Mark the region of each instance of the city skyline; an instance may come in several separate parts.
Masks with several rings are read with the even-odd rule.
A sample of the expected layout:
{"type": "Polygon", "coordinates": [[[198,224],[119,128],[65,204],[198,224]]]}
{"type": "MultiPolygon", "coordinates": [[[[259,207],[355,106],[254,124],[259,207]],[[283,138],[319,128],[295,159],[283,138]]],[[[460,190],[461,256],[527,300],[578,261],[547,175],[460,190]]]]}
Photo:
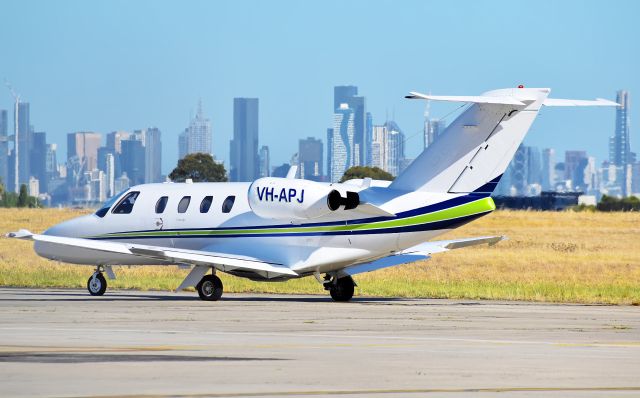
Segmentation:
{"type": "MultiPolygon", "coordinates": [[[[402,98],[410,89],[440,94],[478,94],[489,89],[522,85],[552,87],[554,97],[586,98],[598,96],[613,99],[616,89],[640,92],[636,71],[640,69],[639,53],[632,50],[640,29],[632,19],[640,10],[636,2],[599,3],[566,1],[542,7],[536,4],[497,2],[492,6],[470,3],[462,7],[449,7],[445,2],[355,3],[236,2],[224,5],[195,2],[190,8],[168,3],[125,3],[85,4],[81,2],[33,2],[9,3],[5,8],[6,21],[0,27],[5,57],[0,73],[31,106],[31,119],[37,131],[46,131],[50,141],[59,143],[58,152],[66,154],[66,134],[80,130],[106,132],[156,126],[163,131],[165,143],[178,135],[195,109],[196,100],[201,97],[214,132],[214,155],[229,165],[227,144],[233,135],[232,98],[245,96],[261,98],[260,144],[271,145],[271,164],[283,164],[296,151],[297,140],[309,136],[323,137],[331,121],[332,87],[347,84],[358,86],[367,98],[367,111],[373,115],[373,124],[380,125],[393,118],[406,133],[408,157],[415,157],[421,147],[424,104],[408,102],[402,98]],[[544,19],[546,28],[524,47],[518,35],[502,34],[519,30],[520,25],[534,25],[544,19]],[[231,24],[237,15],[247,15],[250,28],[239,33],[231,24]],[[509,48],[512,54],[496,63],[497,36],[500,48],[509,48]],[[399,21],[392,29],[376,29],[378,19],[399,21]],[[341,38],[359,36],[358,46],[340,46],[341,38]],[[333,20],[336,7],[355,18],[333,20]],[[373,62],[371,56],[384,52],[383,62],[373,62]],[[473,44],[464,35],[471,30],[475,33],[473,44]],[[143,16],[152,24],[141,26],[137,21],[143,16]],[[175,24],[177,18],[194,22],[175,24]]],[[[559,152],[569,149],[586,150],[600,160],[608,158],[601,139],[611,135],[611,110],[558,112],[547,108],[527,138],[527,145],[556,147],[559,152]]],[[[167,174],[177,161],[177,146],[164,145],[162,173],[167,174]]],[[[0,109],[6,109],[12,119],[13,100],[6,88],[0,98],[0,109]]],[[[431,116],[438,119],[456,107],[433,104],[431,116]]],[[[638,152],[637,132],[631,130],[631,149],[638,152]]],[[[629,110],[632,121],[636,113],[633,102],[629,110]]]]}

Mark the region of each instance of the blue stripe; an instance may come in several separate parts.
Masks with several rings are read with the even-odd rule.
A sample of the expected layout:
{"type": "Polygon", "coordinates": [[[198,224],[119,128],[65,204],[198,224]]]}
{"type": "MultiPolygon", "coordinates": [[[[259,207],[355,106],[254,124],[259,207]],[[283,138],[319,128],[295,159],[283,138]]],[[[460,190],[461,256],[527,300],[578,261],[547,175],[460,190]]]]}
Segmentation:
{"type": "Polygon", "coordinates": [[[98,240],[102,240],[159,239],[178,239],[190,238],[194,239],[207,238],[237,238],[260,237],[278,237],[301,236],[325,236],[348,235],[359,235],[380,234],[397,233],[416,232],[431,231],[456,228],[491,212],[489,211],[485,212],[457,218],[401,227],[393,227],[367,230],[343,231],[307,232],[294,232],[267,234],[255,233],[227,235],[210,235],[206,234],[200,235],[174,235],[152,236],[129,236],[109,238],[110,237],[95,237],[89,239],[98,240]]]}
{"type": "MultiPolygon", "coordinates": [[[[347,225],[356,225],[382,221],[395,220],[425,214],[450,208],[488,197],[489,194],[473,192],[466,195],[450,199],[445,201],[398,213],[395,217],[389,217],[383,216],[358,219],[316,223],[308,223],[297,225],[299,227],[313,227],[347,225]]],[[[277,224],[273,225],[240,226],[236,227],[200,228],[187,228],[171,229],[161,230],[165,232],[194,231],[204,231],[258,229],[268,229],[291,228],[291,224],[277,224]]],[[[132,233],[157,232],[158,230],[148,230],[138,230],[108,233],[107,236],[111,234],[132,233]]],[[[292,233],[289,235],[304,235],[300,233],[292,233]]],[[[233,235],[236,236],[246,236],[244,235],[233,235]]],[[[94,238],[98,240],[104,238],[94,238]]],[[[323,232],[318,234],[327,234],[323,232]]],[[[263,234],[259,236],[268,236],[263,234]]]]}

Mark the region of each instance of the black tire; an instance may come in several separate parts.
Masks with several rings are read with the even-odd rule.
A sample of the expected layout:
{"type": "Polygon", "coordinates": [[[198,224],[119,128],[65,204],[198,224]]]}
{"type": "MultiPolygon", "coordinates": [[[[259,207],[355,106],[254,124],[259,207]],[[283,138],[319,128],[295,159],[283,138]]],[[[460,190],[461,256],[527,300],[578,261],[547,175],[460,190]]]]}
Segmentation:
{"type": "Polygon", "coordinates": [[[98,273],[95,278],[95,283],[91,283],[94,281],[93,275],[88,279],[87,284],[87,289],[92,296],[103,296],[107,288],[107,282],[102,273],[98,273]]]}
{"type": "Polygon", "coordinates": [[[203,300],[212,301],[216,301],[220,299],[223,293],[223,285],[221,280],[215,275],[205,275],[201,280],[196,287],[200,298],[203,300]]]}
{"type": "Polygon", "coordinates": [[[353,296],[354,292],[355,284],[351,276],[338,279],[336,284],[331,286],[330,290],[330,294],[333,300],[337,302],[346,302],[351,300],[353,296]]]}

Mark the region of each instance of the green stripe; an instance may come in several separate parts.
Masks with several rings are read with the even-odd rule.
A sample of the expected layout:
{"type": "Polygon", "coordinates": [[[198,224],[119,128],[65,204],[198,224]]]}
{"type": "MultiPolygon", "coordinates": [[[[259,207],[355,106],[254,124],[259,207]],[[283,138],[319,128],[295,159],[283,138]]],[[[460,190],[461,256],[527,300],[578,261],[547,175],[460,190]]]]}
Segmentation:
{"type": "Polygon", "coordinates": [[[182,236],[196,236],[205,235],[209,236],[224,235],[253,234],[298,233],[307,233],[349,231],[357,231],[404,227],[441,221],[489,212],[495,210],[495,205],[491,197],[487,197],[468,203],[430,213],[399,219],[360,224],[309,227],[301,226],[296,226],[285,228],[260,228],[238,229],[196,230],[166,231],[128,232],[99,235],[94,237],[101,238],[109,237],[111,238],[136,236],[145,237],[182,236]]]}

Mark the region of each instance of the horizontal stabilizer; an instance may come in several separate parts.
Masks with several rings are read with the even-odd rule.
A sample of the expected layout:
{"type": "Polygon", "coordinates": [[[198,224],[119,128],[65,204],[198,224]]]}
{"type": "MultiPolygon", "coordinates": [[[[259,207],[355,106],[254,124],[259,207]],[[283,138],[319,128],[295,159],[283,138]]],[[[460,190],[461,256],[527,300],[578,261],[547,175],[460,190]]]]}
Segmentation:
{"type": "Polygon", "coordinates": [[[448,240],[426,242],[406,249],[400,253],[405,254],[417,254],[428,255],[460,248],[483,244],[488,244],[491,246],[507,238],[504,236],[492,236],[490,237],[482,237],[448,240]]]}
{"type": "Polygon", "coordinates": [[[437,101],[459,102],[483,104],[519,105],[525,105],[524,103],[511,96],[444,96],[423,94],[416,92],[410,92],[410,95],[405,96],[405,98],[412,99],[423,99],[437,101]]]}
{"type": "Polygon", "coordinates": [[[606,99],[598,98],[595,100],[582,100],[564,99],[546,98],[543,103],[544,106],[563,107],[591,106],[620,106],[620,104],[606,99]]]}

